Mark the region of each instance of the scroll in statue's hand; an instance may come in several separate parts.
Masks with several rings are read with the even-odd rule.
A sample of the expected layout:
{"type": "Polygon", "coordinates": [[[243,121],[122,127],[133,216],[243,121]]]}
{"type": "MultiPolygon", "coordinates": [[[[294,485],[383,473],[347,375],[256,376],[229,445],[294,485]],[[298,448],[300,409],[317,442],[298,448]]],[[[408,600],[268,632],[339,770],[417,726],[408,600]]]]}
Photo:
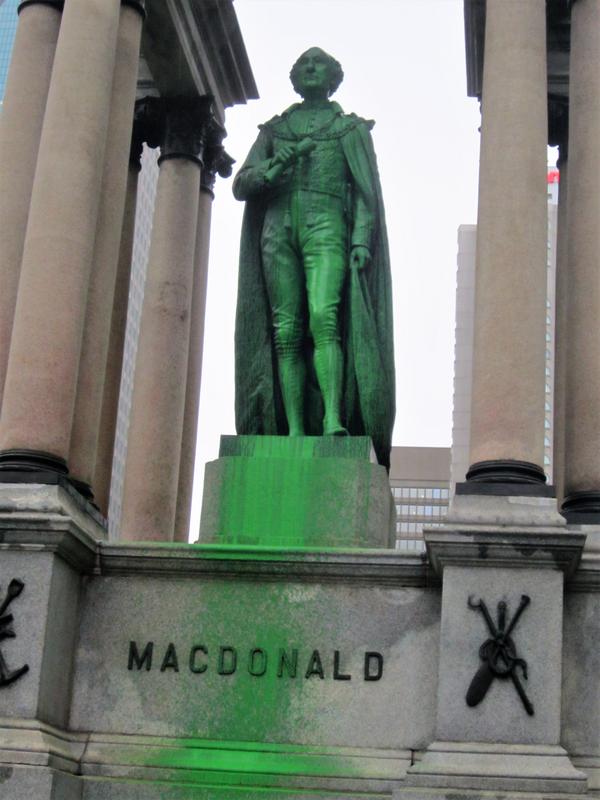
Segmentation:
{"type": "Polygon", "coordinates": [[[286,169],[298,160],[312,151],[316,147],[316,143],[307,136],[296,145],[285,145],[281,147],[271,161],[271,165],[265,177],[267,184],[273,183],[280,178],[286,169]]]}
{"type": "Polygon", "coordinates": [[[369,264],[371,260],[371,255],[369,249],[365,246],[361,245],[357,245],[352,247],[350,258],[350,266],[351,268],[359,271],[365,269],[369,264]]]}

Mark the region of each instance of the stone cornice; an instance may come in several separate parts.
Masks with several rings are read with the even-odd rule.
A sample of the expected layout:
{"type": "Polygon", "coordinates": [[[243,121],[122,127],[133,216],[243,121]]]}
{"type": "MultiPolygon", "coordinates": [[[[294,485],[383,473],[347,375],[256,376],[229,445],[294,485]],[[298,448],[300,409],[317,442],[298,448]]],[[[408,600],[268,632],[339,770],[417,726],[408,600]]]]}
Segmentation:
{"type": "Polygon", "coordinates": [[[586,538],[584,534],[542,529],[526,532],[519,528],[494,529],[492,524],[488,530],[461,529],[458,524],[454,530],[450,524],[445,529],[425,530],[424,537],[431,566],[436,573],[441,576],[446,566],[490,568],[520,568],[561,570],[569,579],[575,572],[580,560],[586,538]]]}
{"type": "Polygon", "coordinates": [[[159,575],[167,577],[197,577],[284,580],[341,582],[355,584],[365,583],[403,587],[421,587],[438,583],[419,554],[407,555],[385,550],[340,551],[306,550],[244,546],[124,543],[100,543],[97,569],[100,575],[159,575]]]}

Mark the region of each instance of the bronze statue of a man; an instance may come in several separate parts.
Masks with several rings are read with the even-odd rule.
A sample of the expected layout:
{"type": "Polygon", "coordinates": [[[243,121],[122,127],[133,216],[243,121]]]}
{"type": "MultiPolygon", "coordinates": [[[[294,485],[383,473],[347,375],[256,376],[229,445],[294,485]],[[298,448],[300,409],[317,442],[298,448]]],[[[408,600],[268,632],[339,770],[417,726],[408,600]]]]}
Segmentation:
{"type": "Polygon", "coordinates": [[[260,134],[235,179],[233,189],[235,197],[246,202],[241,244],[236,333],[236,423],[239,434],[337,435],[371,435],[380,463],[388,464],[394,413],[394,374],[390,268],[381,191],[370,131],[373,123],[342,111],[341,107],[329,99],[344,78],[340,63],[319,48],[311,48],[300,56],[289,75],[302,100],[260,127],[260,134]]]}

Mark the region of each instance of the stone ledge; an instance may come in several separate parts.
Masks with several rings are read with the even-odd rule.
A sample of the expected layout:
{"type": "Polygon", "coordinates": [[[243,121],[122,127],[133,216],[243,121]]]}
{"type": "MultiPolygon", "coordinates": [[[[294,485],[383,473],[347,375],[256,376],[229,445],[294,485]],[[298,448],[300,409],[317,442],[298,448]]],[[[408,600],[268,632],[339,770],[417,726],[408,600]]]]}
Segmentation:
{"type": "Polygon", "coordinates": [[[368,549],[347,549],[274,548],[250,546],[164,544],[100,544],[99,549],[98,571],[102,575],[157,575],[179,577],[200,575],[219,578],[241,576],[247,579],[300,580],[367,582],[384,585],[411,586],[425,586],[438,581],[419,554],[410,555],[392,550],[368,549]]]}
{"type": "Polygon", "coordinates": [[[431,744],[421,760],[409,768],[406,779],[406,786],[501,791],[528,791],[581,794],[587,790],[587,776],[574,767],[564,749],[557,745],[526,745],[495,743],[438,741],[431,744]]]}
{"type": "Polygon", "coordinates": [[[333,581],[414,587],[422,587],[439,583],[420,553],[410,554],[381,549],[289,548],[171,543],[118,543],[98,542],[85,534],[67,517],[52,515],[32,519],[31,514],[13,515],[4,519],[0,513],[0,551],[53,552],[82,574],[117,575],[147,575],[178,578],[187,577],[225,578],[242,576],[246,579],[266,580],[333,581]]]}
{"type": "Polygon", "coordinates": [[[0,518],[0,551],[15,550],[22,552],[49,552],[55,554],[76,570],[84,574],[92,572],[96,564],[97,554],[97,543],[81,532],[79,528],[65,518],[58,520],[48,517],[34,522],[30,519],[21,521],[13,518],[9,522],[0,518]]]}
{"type": "Polygon", "coordinates": [[[96,779],[106,781],[123,779],[131,781],[158,783],[166,789],[169,785],[206,786],[229,785],[251,789],[284,788],[328,791],[356,792],[380,793],[389,797],[389,792],[403,777],[412,759],[411,750],[291,745],[272,743],[224,741],[124,735],[66,733],[33,720],[0,720],[0,763],[21,766],[48,767],[72,774],[78,774],[91,783],[96,779]]]}
{"type": "Polygon", "coordinates": [[[8,764],[24,766],[43,766],[74,774],[78,773],[79,765],[87,743],[88,734],[69,733],[37,720],[24,720],[8,718],[0,718],[0,764],[8,764]]]}
{"type": "Polygon", "coordinates": [[[29,523],[35,528],[39,528],[47,521],[51,521],[54,528],[74,527],[93,540],[101,541],[106,539],[107,525],[106,521],[92,505],[84,500],[72,488],[68,490],[61,485],[39,484],[0,484],[0,527],[23,528],[29,523]]]}
{"type": "Polygon", "coordinates": [[[585,540],[585,535],[542,529],[527,533],[518,528],[478,530],[462,530],[449,524],[444,528],[424,530],[427,553],[433,570],[440,576],[447,565],[491,568],[511,567],[515,568],[558,569],[564,572],[567,578],[574,574],[579,563],[585,540]]]}

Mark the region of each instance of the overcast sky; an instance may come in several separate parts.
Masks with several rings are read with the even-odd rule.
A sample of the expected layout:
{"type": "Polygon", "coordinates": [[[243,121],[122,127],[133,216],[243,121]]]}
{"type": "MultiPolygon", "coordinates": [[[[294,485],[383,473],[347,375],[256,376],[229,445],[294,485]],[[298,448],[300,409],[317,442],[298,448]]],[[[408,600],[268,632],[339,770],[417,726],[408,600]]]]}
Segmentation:
{"type": "MultiPolygon", "coordinates": [[[[345,110],[377,121],[373,133],[383,188],[390,245],[394,295],[397,408],[394,445],[450,446],[451,436],[454,306],[458,225],[476,222],[480,114],[477,100],[467,97],[462,0],[236,0],[235,7],[261,99],[228,110],[226,148],[240,166],[257,134],[256,126],[297,101],[287,74],[298,55],[313,45],[322,47],[341,62],[346,78],[334,97],[345,110]]],[[[218,179],[213,214],[196,481],[191,540],[197,539],[204,462],[217,458],[219,435],[234,433],[233,338],[240,230],[243,205],[231,196],[231,182],[218,179]]]]}

